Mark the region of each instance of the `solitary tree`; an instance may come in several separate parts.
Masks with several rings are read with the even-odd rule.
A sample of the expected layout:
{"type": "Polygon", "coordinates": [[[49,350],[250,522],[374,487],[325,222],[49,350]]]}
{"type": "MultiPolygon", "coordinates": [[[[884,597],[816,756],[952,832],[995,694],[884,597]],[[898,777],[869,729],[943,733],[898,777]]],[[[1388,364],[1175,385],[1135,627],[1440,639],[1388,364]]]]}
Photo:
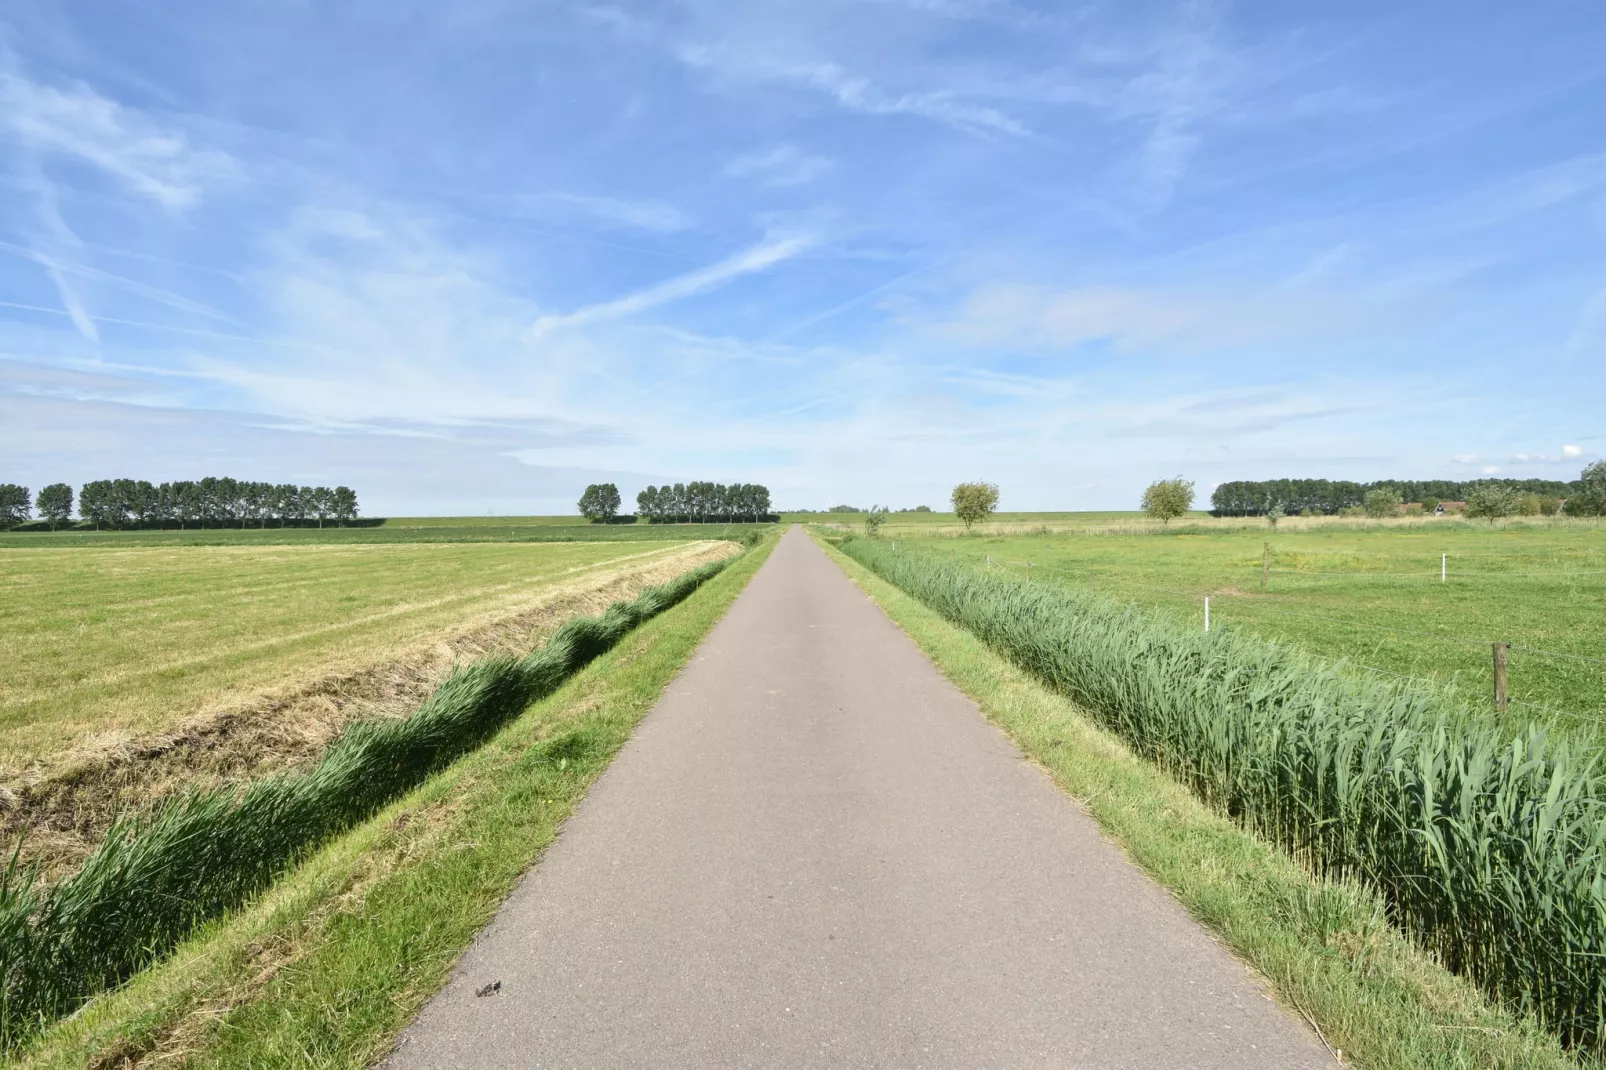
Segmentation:
{"type": "Polygon", "coordinates": [[[1568,497],[1564,508],[1568,516],[1606,516],[1606,461],[1597,461],[1586,467],[1580,476],[1581,489],[1568,497]]]}
{"type": "Polygon", "coordinates": [[[1281,502],[1274,502],[1266,509],[1265,516],[1271,528],[1275,529],[1279,521],[1284,518],[1286,514],[1281,502]]]}
{"type": "Polygon", "coordinates": [[[986,482],[968,482],[956,485],[951,492],[951,502],[955,513],[968,529],[975,523],[987,520],[996,510],[999,497],[998,485],[986,482]]]}
{"type": "Polygon", "coordinates": [[[1402,503],[1402,498],[1397,488],[1389,485],[1368,490],[1363,497],[1363,507],[1367,516],[1374,518],[1384,518],[1395,514],[1402,503]]]}
{"type": "Polygon", "coordinates": [[[588,485],[578,501],[578,511],[592,523],[606,522],[617,514],[622,499],[616,485],[612,483],[588,485]]]}
{"type": "Polygon", "coordinates": [[[1170,520],[1185,515],[1192,505],[1194,497],[1194,483],[1179,476],[1169,480],[1159,480],[1150,484],[1142,496],[1141,506],[1146,513],[1168,525],[1170,520]]]}
{"type": "Polygon", "coordinates": [[[1488,518],[1492,524],[1496,519],[1510,516],[1517,512],[1519,505],[1519,494],[1509,487],[1498,483],[1489,482],[1480,484],[1469,493],[1465,513],[1470,518],[1488,518]]]}
{"type": "Polygon", "coordinates": [[[0,484],[0,528],[7,529],[14,527],[28,520],[31,514],[31,498],[29,488],[13,484],[0,484]]]}
{"type": "Polygon", "coordinates": [[[36,498],[36,506],[43,518],[49,522],[52,531],[70,520],[73,508],[74,494],[71,486],[63,482],[43,487],[36,498]]]}
{"type": "Polygon", "coordinates": [[[864,524],[866,535],[871,538],[876,538],[890,511],[887,506],[873,505],[865,516],[864,524]]]}

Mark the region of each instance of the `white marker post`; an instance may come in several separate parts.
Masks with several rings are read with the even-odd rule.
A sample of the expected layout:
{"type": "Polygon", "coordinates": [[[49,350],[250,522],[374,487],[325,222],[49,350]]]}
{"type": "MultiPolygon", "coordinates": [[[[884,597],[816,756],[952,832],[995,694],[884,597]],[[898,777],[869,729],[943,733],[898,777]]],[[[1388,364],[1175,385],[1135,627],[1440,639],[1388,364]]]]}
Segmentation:
{"type": "Polygon", "coordinates": [[[1447,553],[1441,555],[1441,583],[1447,582],[1447,553]]]}
{"type": "Polygon", "coordinates": [[[1204,631],[1209,634],[1210,628],[1210,599],[1207,595],[1204,599],[1204,631]]]}

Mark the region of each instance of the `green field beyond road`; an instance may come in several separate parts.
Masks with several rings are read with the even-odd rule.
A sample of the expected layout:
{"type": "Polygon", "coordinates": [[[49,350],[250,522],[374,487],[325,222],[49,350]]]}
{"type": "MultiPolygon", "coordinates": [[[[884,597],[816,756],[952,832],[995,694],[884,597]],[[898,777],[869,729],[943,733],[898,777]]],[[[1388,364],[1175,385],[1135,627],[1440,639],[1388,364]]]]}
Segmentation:
{"type": "Polygon", "coordinates": [[[983,527],[972,538],[920,537],[914,525],[883,529],[903,549],[966,559],[1026,576],[1029,562],[1033,580],[1083,588],[1158,609],[1203,627],[1204,598],[1211,597],[1212,628],[1245,628],[1377,671],[1446,682],[1472,703],[1489,703],[1492,690],[1492,641],[1509,642],[1512,714],[1545,717],[1555,713],[1606,731],[1606,540],[1606,529],[1590,525],[1484,527],[1458,523],[1369,528],[1337,525],[1290,531],[1286,522],[1274,533],[1265,526],[1196,533],[990,536],[983,527]],[[1270,546],[1270,570],[1261,590],[1262,554],[1270,546]],[[1446,555],[1447,582],[1440,582],[1441,555],[1446,555]]]}
{"type": "Polygon", "coordinates": [[[675,554],[676,543],[609,541],[548,543],[430,543],[407,545],[193,546],[0,549],[0,765],[17,765],[95,732],[148,730],[172,723],[225,694],[294,681],[333,666],[379,658],[394,647],[433,640],[471,621],[526,605],[546,588],[675,554]]]}

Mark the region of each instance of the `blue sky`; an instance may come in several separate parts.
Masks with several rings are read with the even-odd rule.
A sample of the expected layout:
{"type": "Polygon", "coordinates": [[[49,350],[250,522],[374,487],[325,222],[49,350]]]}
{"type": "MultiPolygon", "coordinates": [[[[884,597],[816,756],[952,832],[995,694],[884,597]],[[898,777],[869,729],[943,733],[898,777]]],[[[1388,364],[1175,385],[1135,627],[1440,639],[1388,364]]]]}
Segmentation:
{"type": "Polygon", "coordinates": [[[570,512],[585,482],[616,480],[629,502],[643,484],[698,478],[768,483],[781,506],[942,504],[956,480],[993,479],[1008,509],[1132,508],[1147,481],[1180,473],[1199,483],[1278,476],[1472,478],[1482,473],[1571,478],[1606,446],[1606,5],[1588,2],[1018,3],[1007,0],[810,0],[806,3],[239,2],[12,0],[0,15],[0,481],[236,477],[356,486],[369,514],[570,512]]]}

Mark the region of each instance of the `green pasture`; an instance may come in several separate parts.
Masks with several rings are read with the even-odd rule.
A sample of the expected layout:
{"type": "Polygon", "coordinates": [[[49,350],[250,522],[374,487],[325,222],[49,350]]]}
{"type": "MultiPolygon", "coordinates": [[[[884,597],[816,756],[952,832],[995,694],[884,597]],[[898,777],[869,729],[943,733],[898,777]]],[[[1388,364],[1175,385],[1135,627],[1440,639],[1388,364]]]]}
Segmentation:
{"type": "Polygon", "coordinates": [[[1606,712],[1606,528],[1587,522],[1511,523],[1499,526],[1453,521],[1380,524],[1332,523],[1304,528],[1230,527],[1217,530],[1181,522],[1169,533],[998,535],[991,523],[965,538],[923,536],[913,525],[884,527],[882,535],[911,550],[964,559],[1025,575],[1029,562],[1033,580],[1084,589],[1150,606],[1203,628],[1203,599],[1210,596],[1213,628],[1246,629],[1387,674],[1426,678],[1446,683],[1475,704],[1492,701],[1492,642],[1513,643],[1509,664],[1511,713],[1598,724],[1606,712]],[[1270,572],[1261,588],[1263,549],[1270,548],[1270,572]],[[1447,582],[1440,582],[1441,555],[1447,555],[1447,582]]]}
{"type": "Polygon", "coordinates": [[[545,589],[669,557],[683,545],[660,540],[635,542],[337,544],[191,546],[104,543],[92,551],[63,547],[60,541],[31,550],[0,549],[0,765],[16,766],[96,734],[145,731],[171,724],[212,701],[380,659],[390,649],[421,643],[533,602],[545,589]]]}

